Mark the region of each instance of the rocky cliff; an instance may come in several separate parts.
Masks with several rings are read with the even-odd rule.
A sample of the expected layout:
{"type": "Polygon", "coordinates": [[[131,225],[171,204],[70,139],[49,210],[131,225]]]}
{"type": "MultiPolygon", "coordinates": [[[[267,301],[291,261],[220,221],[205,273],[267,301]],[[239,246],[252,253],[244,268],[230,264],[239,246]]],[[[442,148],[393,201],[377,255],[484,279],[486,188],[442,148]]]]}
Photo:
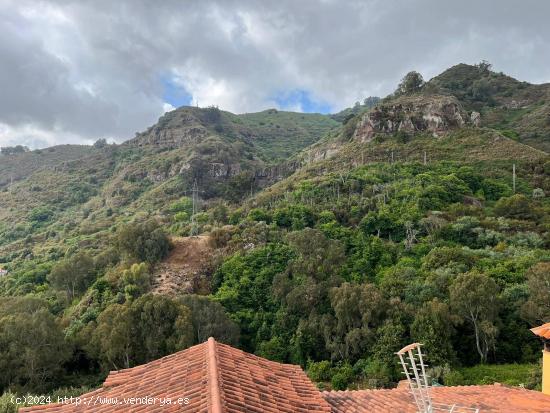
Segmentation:
{"type": "Polygon", "coordinates": [[[459,128],[467,124],[478,123],[479,117],[478,112],[466,113],[456,98],[449,96],[409,96],[396,99],[376,107],[362,115],[358,121],[352,139],[361,142],[370,142],[378,134],[391,134],[402,132],[410,134],[418,132],[429,132],[434,136],[439,136],[452,129],[459,128]]]}

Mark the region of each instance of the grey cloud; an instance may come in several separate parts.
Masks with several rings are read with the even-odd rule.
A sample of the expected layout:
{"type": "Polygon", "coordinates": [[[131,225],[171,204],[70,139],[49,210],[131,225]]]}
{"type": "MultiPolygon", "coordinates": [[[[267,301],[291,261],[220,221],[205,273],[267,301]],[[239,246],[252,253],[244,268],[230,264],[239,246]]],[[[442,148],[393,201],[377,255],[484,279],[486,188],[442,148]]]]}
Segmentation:
{"type": "Polygon", "coordinates": [[[278,1],[195,1],[97,0],[71,1],[5,0],[0,3],[0,127],[0,145],[23,139],[32,142],[88,142],[101,137],[125,139],[154,122],[163,109],[161,76],[174,76],[201,106],[212,104],[237,112],[260,110],[275,105],[272,98],[278,93],[296,89],[309,91],[314,98],[330,103],[336,111],[367,95],[384,95],[391,92],[401,77],[409,70],[417,69],[428,78],[459,62],[474,63],[487,58],[496,68],[521,79],[538,83],[550,81],[550,27],[547,23],[550,3],[531,0],[516,1],[510,0],[443,2],[439,0],[391,1],[282,0],[278,1]]]}

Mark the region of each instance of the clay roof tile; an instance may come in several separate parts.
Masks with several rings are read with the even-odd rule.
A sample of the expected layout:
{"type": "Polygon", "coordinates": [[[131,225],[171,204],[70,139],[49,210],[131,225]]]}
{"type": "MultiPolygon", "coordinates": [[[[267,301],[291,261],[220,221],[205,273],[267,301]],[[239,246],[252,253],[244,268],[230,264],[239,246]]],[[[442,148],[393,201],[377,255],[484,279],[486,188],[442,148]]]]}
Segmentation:
{"type": "Polygon", "coordinates": [[[550,323],[546,323],[538,327],[536,327],[530,330],[534,333],[534,334],[542,338],[550,340],[550,323]]]}
{"type": "MultiPolygon", "coordinates": [[[[273,362],[217,342],[213,338],[204,343],[134,368],[111,372],[100,389],[80,396],[81,404],[59,403],[22,408],[19,412],[60,413],[136,413],[140,412],[165,413],[204,413],[357,413],[416,412],[416,407],[407,387],[402,385],[395,389],[319,392],[299,366],[273,362]],[[158,398],[153,404],[130,402],[132,398],[158,398]],[[187,398],[187,404],[177,404],[178,398],[187,398]]],[[[480,386],[435,387],[430,390],[433,402],[480,409],[482,413],[510,412],[523,413],[541,413],[550,411],[550,396],[537,392],[497,384],[480,386]]]]}

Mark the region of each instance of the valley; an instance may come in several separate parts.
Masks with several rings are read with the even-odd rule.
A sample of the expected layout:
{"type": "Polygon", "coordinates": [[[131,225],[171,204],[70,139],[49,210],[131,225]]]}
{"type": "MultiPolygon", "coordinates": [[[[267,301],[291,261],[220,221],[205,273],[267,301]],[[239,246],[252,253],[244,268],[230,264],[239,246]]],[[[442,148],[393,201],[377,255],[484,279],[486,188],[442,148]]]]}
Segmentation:
{"type": "Polygon", "coordinates": [[[393,353],[414,340],[426,344],[432,376],[440,385],[478,384],[477,371],[489,364],[493,375],[508,384],[537,388],[540,344],[528,329],[550,319],[548,279],[550,272],[550,85],[531,85],[480,65],[457,64],[425,83],[409,73],[393,94],[331,115],[286,112],[274,109],[237,115],[214,107],[181,107],[163,115],[156,124],[119,145],[100,141],[92,146],[66,145],[0,156],[0,269],[0,338],[0,362],[0,391],[41,393],[67,387],[78,393],[98,386],[110,370],[136,366],[204,341],[209,336],[270,360],[301,365],[320,389],[392,388],[402,378],[393,353]],[[30,325],[39,332],[30,338],[13,333],[15,325],[30,325]],[[520,364],[521,377],[505,373],[520,364]],[[25,368],[32,360],[38,363],[34,370],[25,368]]]}

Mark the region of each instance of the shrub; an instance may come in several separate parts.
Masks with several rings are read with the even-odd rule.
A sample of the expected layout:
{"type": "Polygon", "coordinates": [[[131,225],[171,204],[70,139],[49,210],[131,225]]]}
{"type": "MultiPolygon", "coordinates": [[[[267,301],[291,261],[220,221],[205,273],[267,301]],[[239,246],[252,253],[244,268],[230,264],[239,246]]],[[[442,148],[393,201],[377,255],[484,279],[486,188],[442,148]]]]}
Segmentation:
{"type": "Polygon", "coordinates": [[[529,200],[525,195],[521,194],[517,194],[510,197],[502,198],[495,204],[494,211],[496,215],[509,218],[522,219],[528,220],[535,217],[534,211],[529,200]]]}
{"type": "Polygon", "coordinates": [[[509,196],[511,193],[511,188],[507,185],[493,179],[487,178],[482,181],[481,188],[485,197],[485,199],[490,200],[497,200],[504,196],[509,196]]]}
{"type": "Polygon", "coordinates": [[[248,214],[248,218],[251,220],[259,222],[262,221],[269,223],[271,222],[271,217],[269,213],[265,210],[262,208],[253,208],[248,214]]]}
{"type": "Polygon", "coordinates": [[[346,363],[340,367],[335,367],[335,373],[332,377],[331,381],[331,385],[334,390],[345,390],[354,378],[353,369],[350,364],[346,363]]]}
{"type": "Polygon", "coordinates": [[[326,360],[318,362],[309,361],[307,367],[307,373],[309,377],[312,381],[317,382],[330,381],[332,374],[332,367],[330,362],[326,360]]]}
{"type": "Polygon", "coordinates": [[[189,221],[189,215],[188,213],[184,211],[179,211],[181,212],[177,212],[174,216],[174,221],[179,222],[185,222],[189,221]]]}
{"type": "Polygon", "coordinates": [[[168,238],[166,234],[158,225],[155,221],[151,220],[141,224],[128,224],[119,229],[115,241],[117,249],[123,254],[134,260],[142,262],[154,263],[160,260],[166,256],[169,250],[170,246],[168,238]]]}
{"type": "Polygon", "coordinates": [[[451,370],[451,371],[444,375],[443,380],[445,385],[448,386],[456,386],[463,385],[464,383],[464,378],[460,372],[455,370],[451,370]]]}
{"type": "Polygon", "coordinates": [[[28,218],[30,221],[38,223],[47,221],[53,216],[53,212],[50,208],[46,207],[38,207],[30,211],[28,218]]]}

